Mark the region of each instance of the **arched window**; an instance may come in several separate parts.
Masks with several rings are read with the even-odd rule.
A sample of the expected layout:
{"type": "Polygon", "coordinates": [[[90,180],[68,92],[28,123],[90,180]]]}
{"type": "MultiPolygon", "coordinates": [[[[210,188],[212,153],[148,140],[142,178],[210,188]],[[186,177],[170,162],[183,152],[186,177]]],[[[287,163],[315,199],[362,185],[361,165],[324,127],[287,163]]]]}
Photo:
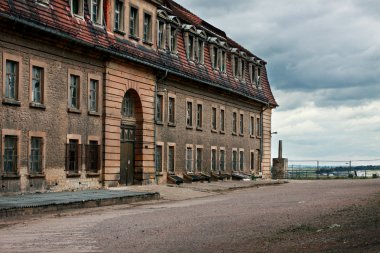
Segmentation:
{"type": "Polygon", "coordinates": [[[130,93],[126,93],[123,100],[122,107],[122,115],[128,117],[133,117],[134,115],[134,100],[130,93]]]}

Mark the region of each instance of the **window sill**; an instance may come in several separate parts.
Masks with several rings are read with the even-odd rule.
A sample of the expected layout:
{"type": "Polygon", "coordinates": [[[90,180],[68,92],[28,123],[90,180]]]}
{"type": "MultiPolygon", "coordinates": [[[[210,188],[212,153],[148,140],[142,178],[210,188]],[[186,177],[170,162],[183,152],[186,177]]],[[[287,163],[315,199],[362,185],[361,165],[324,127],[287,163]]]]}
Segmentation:
{"type": "Polygon", "coordinates": [[[29,174],[28,177],[31,178],[45,178],[45,174],[41,173],[32,173],[34,174],[29,174]]]}
{"type": "Polygon", "coordinates": [[[93,116],[100,117],[101,115],[101,113],[99,112],[92,111],[88,111],[88,115],[93,116]]]}
{"type": "Polygon", "coordinates": [[[240,133],[239,136],[241,137],[245,137],[243,136],[245,135],[240,133]]]}
{"type": "Polygon", "coordinates": [[[164,176],[164,173],[162,172],[156,172],[156,176],[164,176]]]}
{"type": "Polygon", "coordinates": [[[20,175],[15,173],[9,174],[10,173],[6,174],[2,174],[2,179],[19,179],[20,177],[20,175]]]}
{"type": "Polygon", "coordinates": [[[98,172],[86,172],[86,176],[89,177],[96,177],[100,176],[100,173],[98,172]]]}
{"type": "Polygon", "coordinates": [[[256,136],[256,138],[261,139],[261,136],[256,136]]]}
{"type": "Polygon", "coordinates": [[[21,102],[16,100],[7,98],[3,98],[2,103],[6,105],[17,106],[21,106],[21,102]]]}
{"type": "Polygon", "coordinates": [[[167,52],[165,48],[157,48],[158,52],[163,53],[167,54],[165,53],[167,52]]]}
{"type": "Polygon", "coordinates": [[[153,46],[153,43],[150,41],[143,40],[143,44],[150,46],[153,46]]]}
{"type": "Polygon", "coordinates": [[[156,125],[164,125],[162,121],[156,121],[158,120],[155,121],[156,125]]]}
{"type": "Polygon", "coordinates": [[[68,178],[73,177],[79,177],[82,175],[79,173],[73,173],[67,172],[66,175],[66,177],[70,177],[68,178]]]}
{"type": "Polygon", "coordinates": [[[71,113],[81,114],[81,110],[76,108],[68,108],[68,112],[71,113]]]}
{"type": "Polygon", "coordinates": [[[218,132],[221,134],[225,134],[225,131],[220,130],[222,131],[218,132]]]}
{"type": "Polygon", "coordinates": [[[127,34],[123,31],[115,29],[114,32],[115,33],[123,36],[127,34]]]}
{"type": "Polygon", "coordinates": [[[171,127],[176,127],[176,123],[170,123],[169,121],[168,126],[171,127]]]}
{"type": "Polygon", "coordinates": [[[74,18],[79,19],[82,21],[84,21],[84,17],[82,13],[82,15],[78,14],[72,14],[74,18]]]}
{"type": "Polygon", "coordinates": [[[192,131],[193,127],[194,126],[191,126],[187,125],[186,128],[187,129],[191,129],[192,131]]]}
{"type": "Polygon", "coordinates": [[[41,109],[45,110],[46,108],[47,107],[43,104],[34,102],[30,102],[29,105],[31,108],[41,109]]]}
{"type": "Polygon", "coordinates": [[[97,30],[104,31],[104,26],[98,23],[92,21],[93,27],[97,29],[97,30]]]}
{"type": "Polygon", "coordinates": [[[217,133],[217,130],[215,129],[211,129],[212,134],[213,133],[217,133]]]}
{"type": "Polygon", "coordinates": [[[236,135],[238,134],[233,132],[232,135],[234,136],[238,136],[236,135]]]}
{"type": "Polygon", "coordinates": [[[135,35],[131,35],[130,33],[129,38],[135,40],[135,41],[139,41],[141,39],[135,35]]]}
{"type": "Polygon", "coordinates": [[[250,135],[250,138],[255,138],[255,136],[254,135],[250,135]]]}
{"type": "Polygon", "coordinates": [[[202,131],[204,130],[200,127],[198,127],[197,126],[196,131],[202,131]]]}

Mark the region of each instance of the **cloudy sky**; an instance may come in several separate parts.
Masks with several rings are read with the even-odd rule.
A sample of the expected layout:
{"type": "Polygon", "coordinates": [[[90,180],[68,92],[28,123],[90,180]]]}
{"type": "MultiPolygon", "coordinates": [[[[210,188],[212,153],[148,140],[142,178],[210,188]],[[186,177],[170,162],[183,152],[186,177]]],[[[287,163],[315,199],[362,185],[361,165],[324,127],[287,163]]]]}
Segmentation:
{"type": "Polygon", "coordinates": [[[280,106],[274,111],[272,130],[279,133],[273,136],[272,154],[277,156],[277,144],[279,139],[283,139],[284,155],[292,160],[308,159],[335,160],[374,159],[380,158],[380,31],[380,5],[378,0],[267,0],[263,1],[253,0],[178,0],[176,1],[210,23],[223,30],[232,38],[254,53],[267,61],[268,74],[275,97],[280,106]]]}

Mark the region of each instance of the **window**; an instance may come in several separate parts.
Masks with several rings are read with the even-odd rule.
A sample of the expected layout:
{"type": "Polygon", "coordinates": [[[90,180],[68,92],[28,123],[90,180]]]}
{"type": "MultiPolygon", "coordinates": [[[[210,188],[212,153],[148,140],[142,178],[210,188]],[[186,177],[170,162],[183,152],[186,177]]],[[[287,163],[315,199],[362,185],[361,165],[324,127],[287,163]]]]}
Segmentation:
{"type": "Polygon", "coordinates": [[[152,40],[152,19],[150,14],[144,13],[143,33],[143,41],[146,42],[151,42],[152,40]]]}
{"type": "Polygon", "coordinates": [[[250,82],[254,85],[258,84],[256,83],[257,79],[256,73],[256,69],[255,65],[251,64],[250,65],[250,82]]]}
{"type": "Polygon", "coordinates": [[[198,39],[197,50],[197,59],[200,64],[204,64],[204,41],[200,39],[198,39]]]}
{"type": "Polygon", "coordinates": [[[240,76],[243,81],[245,78],[245,61],[243,60],[241,60],[241,71],[240,69],[241,75],[240,76]]]}
{"type": "Polygon", "coordinates": [[[235,112],[233,112],[232,126],[232,130],[233,134],[236,134],[237,130],[237,113],[235,112]]]}
{"type": "Polygon", "coordinates": [[[259,66],[257,69],[257,81],[256,82],[258,86],[261,86],[261,69],[259,66]]]}
{"type": "Polygon", "coordinates": [[[18,146],[17,148],[18,142],[18,136],[9,135],[5,135],[4,140],[4,150],[3,165],[4,173],[7,174],[17,174],[18,172],[18,167],[17,169],[18,163],[18,146]]]}
{"type": "Polygon", "coordinates": [[[192,127],[193,123],[192,114],[192,102],[188,101],[187,102],[187,107],[186,112],[187,110],[186,117],[186,122],[188,127],[192,127]]]}
{"type": "Polygon", "coordinates": [[[239,167],[240,171],[243,171],[244,167],[244,152],[245,151],[241,150],[239,152],[239,167]]]}
{"type": "Polygon", "coordinates": [[[199,147],[197,147],[196,150],[196,170],[199,172],[203,171],[202,170],[202,158],[203,148],[199,147]]]}
{"type": "Polygon", "coordinates": [[[193,35],[189,34],[188,35],[187,46],[186,50],[187,56],[187,58],[191,60],[194,60],[194,39],[195,39],[193,35]]]}
{"type": "Polygon", "coordinates": [[[173,97],[169,97],[168,102],[168,122],[171,124],[175,124],[175,98],[173,97]]]}
{"type": "Polygon", "coordinates": [[[259,149],[256,150],[257,156],[257,167],[259,170],[260,173],[261,171],[261,166],[260,162],[261,158],[261,153],[259,149]]]}
{"type": "Polygon", "coordinates": [[[224,148],[222,148],[220,149],[219,158],[219,167],[220,171],[224,171],[225,169],[225,152],[224,148]]]}
{"type": "Polygon", "coordinates": [[[164,34],[165,28],[165,23],[163,21],[159,20],[157,30],[158,28],[157,35],[157,47],[160,49],[165,49],[165,32],[164,34]]]}
{"type": "Polygon", "coordinates": [[[233,74],[235,78],[238,78],[239,76],[239,60],[237,56],[234,56],[232,57],[233,61],[233,74]]]}
{"type": "Polygon", "coordinates": [[[43,138],[39,137],[31,137],[30,142],[30,150],[29,169],[29,173],[32,174],[42,174],[43,172],[42,164],[43,158],[42,153],[43,155],[43,151],[42,147],[43,143],[43,138]]]}
{"type": "Polygon", "coordinates": [[[156,104],[156,122],[161,123],[163,122],[163,96],[161,95],[157,95],[156,104]]]}
{"type": "Polygon", "coordinates": [[[99,141],[89,141],[89,144],[86,145],[86,171],[92,173],[98,173],[100,169],[100,161],[101,157],[100,146],[98,142],[99,141]]]}
{"type": "Polygon", "coordinates": [[[132,96],[128,93],[126,93],[123,99],[122,106],[122,115],[126,117],[133,117],[134,115],[134,100],[132,96]]]}
{"type": "Polygon", "coordinates": [[[197,104],[197,128],[200,129],[202,128],[203,124],[203,105],[201,104],[197,104]]]}
{"type": "Polygon", "coordinates": [[[222,109],[220,111],[220,131],[223,132],[225,131],[225,111],[226,110],[222,109]]]}
{"type": "Polygon", "coordinates": [[[99,82],[98,80],[90,79],[89,96],[89,111],[93,112],[97,112],[98,110],[98,98],[99,82]]]}
{"type": "Polygon", "coordinates": [[[240,135],[243,135],[244,133],[244,115],[242,114],[240,114],[240,135]]]}
{"type": "Polygon", "coordinates": [[[33,66],[32,69],[32,102],[36,103],[41,104],[43,103],[42,99],[43,85],[43,68],[35,66],[33,66]]]}
{"type": "Polygon", "coordinates": [[[211,167],[212,171],[216,171],[217,169],[217,162],[216,151],[216,147],[211,147],[211,167]]]}
{"type": "Polygon", "coordinates": [[[83,16],[83,0],[71,0],[71,13],[78,16],[83,16]]]}
{"type": "Polygon", "coordinates": [[[188,172],[192,172],[193,170],[193,151],[192,147],[188,146],[186,148],[186,171],[188,172]]]}
{"type": "Polygon", "coordinates": [[[79,173],[80,157],[80,147],[79,140],[75,139],[70,139],[69,142],[66,147],[66,167],[67,173],[72,174],[77,174],[79,173]]]}
{"type": "Polygon", "coordinates": [[[257,133],[256,134],[257,136],[261,136],[261,123],[260,118],[257,118],[256,123],[256,129],[257,133]]]}
{"type": "Polygon", "coordinates": [[[171,52],[176,53],[177,51],[177,30],[176,28],[171,26],[169,32],[170,42],[169,40],[170,45],[169,47],[171,52]]]}
{"type": "Polygon", "coordinates": [[[254,171],[254,166],[255,168],[254,163],[255,165],[255,160],[254,151],[251,151],[250,154],[250,170],[253,171],[254,171]]]}
{"type": "Polygon", "coordinates": [[[103,4],[103,0],[92,0],[90,1],[91,3],[90,11],[91,17],[91,21],[96,24],[101,25],[102,25],[102,16],[103,4]]]}
{"type": "Polygon", "coordinates": [[[226,51],[222,50],[221,51],[221,60],[220,71],[224,73],[226,72],[226,51]]]}
{"type": "Polygon", "coordinates": [[[233,171],[237,171],[237,151],[238,150],[234,149],[232,151],[232,169],[233,171]]]}
{"type": "Polygon", "coordinates": [[[114,25],[115,27],[113,28],[117,31],[124,31],[124,5],[122,0],[115,0],[115,10],[114,25]]]}
{"type": "Polygon", "coordinates": [[[19,73],[19,63],[14,61],[8,60],[6,60],[6,67],[5,94],[5,98],[7,98],[13,100],[18,100],[18,85],[19,79],[18,81],[19,73]]]}
{"type": "Polygon", "coordinates": [[[80,109],[79,108],[79,104],[80,96],[79,91],[80,87],[80,76],[71,74],[70,77],[70,91],[69,104],[70,108],[80,109]]]}
{"type": "Polygon", "coordinates": [[[130,7],[129,27],[129,32],[130,36],[137,37],[138,37],[138,9],[134,8],[135,7],[130,7]]]}
{"type": "Polygon", "coordinates": [[[161,145],[156,145],[156,171],[160,173],[164,172],[163,171],[163,159],[162,161],[163,153],[163,146],[161,145]]]}
{"type": "Polygon", "coordinates": [[[212,51],[211,49],[212,55],[212,65],[213,69],[217,69],[218,67],[218,48],[216,46],[212,46],[212,51]]]}
{"type": "Polygon", "coordinates": [[[216,130],[216,128],[217,122],[216,124],[217,118],[216,120],[217,109],[214,107],[212,107],[212,130],[216,130]]]}
{"type": "Polygon", "coordinates": [[[174,173],[175,167],[175,146],[173,145],[169,145],[168,148],[168,172],[170,173],[174,173]]]}

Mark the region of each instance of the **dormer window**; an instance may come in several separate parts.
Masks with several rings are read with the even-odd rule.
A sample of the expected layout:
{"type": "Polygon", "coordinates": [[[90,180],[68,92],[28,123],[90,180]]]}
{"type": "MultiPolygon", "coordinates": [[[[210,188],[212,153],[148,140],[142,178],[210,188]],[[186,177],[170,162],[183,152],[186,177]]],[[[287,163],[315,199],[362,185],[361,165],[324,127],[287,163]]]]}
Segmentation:
{"type": "Polygon", "coordinates": [[[102,25],[102,20],[103,0],[90,0],[90,9],[91,21],[95,24],[102,25]]]}
{"type": "Polygon", "coordinates": [[[251,62],[249,70],[250,72],[250,80],[252,84],[252,85],[256,86],[260,86],[261,85],[260,83],[261,67],[256,65],[252,63],[251,62]]]}
{"type": "Polygon", "coordinates": [[[240,69],[241,74],[240,76],[241,80],[243,80],[244,82],[245,78],[245,63],[244,59],[241,59],[241,71],[240,69]]]}
{"type": "Polygon", "coordinates": [[[238,78],[239,76],[239,58],[237,56],[233,56],[232,58],[233,68],[233,74],[235,78],[238,78]]]}
{"type": "Polygon", "coordinates": [[[214,45],[211,46],[211,51],[212,65],[213,69],[217,69],[218,67],[218,48],[214,45]]]}
{"type": "Polygon", "coordinates": [[[257,69],[257,84],[260,88],[261,86],[261,69],[259,66],[257,69]]]}
{"type": "Polygon", "coordinates": [[[83,5],[84,0],[71,0],[71,12],[73,15],[83,17],[83,11],[84,3],[83,5]]]}
{"type": "Polygon", "coordinates": [[[131,6],[130,9],[129,26],[129,33],[131,37],[137,38],[138,36],[138,9],[134,7],[131,6]]]}
{"type": "Polygon", "coordinates": [[[194,43],[195,37],[193,35],[189,34],[188,36],[187,47],[187,58],[191,60],[194,60],[194,43]]]}
{"type": "Polygon", "coordinates": [[[115,7],[114,24],[114,30],[117,31],[121,32],[124,31],[124,5],[123,1],[117,0],[115,0],[115,7]]]}
{"type": "Polygon", "coordinates": [[[143,42],[146,42],[151,43],[152,41],[152,18],[150,14],[146,13],[144,13],[143,33],[143,42]]]}
{"type": "Polygon", "coordinates": [[[165,28],[165,22],[161,21],[163,20],[158,20],[157,31],[157,47],[160,49],[165,49],[165,32],[164,34],[165,28]]]}
{"type": "Polygon", "coordinates": [[[219,68],[221,72],[225,73],[226,71],[226,65],[227,61],[226,56],[226,51],[224,50],[219,50],[221,51],[220,54],[221,55],[220,59],[221,57],[220,62],[220,66],[219,68]]]}
{"type": "Polygon", "coordinates": [[[177,29],[175,27],[171,26],[170,25],[169,31],[169,35],[170,39],[169,42],[169,46],[170,52],[176,53],[177,51],[177,29]]]}
{"type": "Polygon", "coordinates": [[[204,64],[204,41],[202,39],[198,39],[197,42],[197,59],[200,64],[204,64]]]}

